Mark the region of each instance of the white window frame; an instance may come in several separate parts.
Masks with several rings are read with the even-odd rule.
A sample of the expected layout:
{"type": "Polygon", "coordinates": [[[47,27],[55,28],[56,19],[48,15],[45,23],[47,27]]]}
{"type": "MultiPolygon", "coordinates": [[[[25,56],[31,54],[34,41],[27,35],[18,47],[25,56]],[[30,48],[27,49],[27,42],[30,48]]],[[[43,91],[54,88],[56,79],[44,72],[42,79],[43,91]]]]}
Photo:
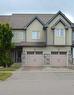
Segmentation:
{"type": "Polygon", "coordinates": [[[35,39],[40,39],[40,32],[34,31],[32,33],[32,39],[37,40],[35,39]],[[35,34],[34,35],[34,33],[35,33],[35,34]]]}
{"type": "Polygon", "coordinates": [[[73,59],[74,57],[74,47],[73,49],[73,59]]]}
{"type": "Polygon", "coordinates": [[[65,35],[65,29],[59,28],[57,29],[55,29],[55,35],[58,37],[64,37],[65,35]]]}

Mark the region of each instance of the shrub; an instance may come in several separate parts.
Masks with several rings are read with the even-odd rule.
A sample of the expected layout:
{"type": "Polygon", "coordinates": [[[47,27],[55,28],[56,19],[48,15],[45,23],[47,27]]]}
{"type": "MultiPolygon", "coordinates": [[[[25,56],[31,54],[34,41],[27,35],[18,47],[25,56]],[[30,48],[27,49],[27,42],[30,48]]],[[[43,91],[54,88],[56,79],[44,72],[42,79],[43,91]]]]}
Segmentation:
{"type": "Polygon", "coordinates": [[[12,47],[12,43],[11,43],[13,35],[10,27],[9,28],[9,24],[0,24],[0,65],[2,65],[4,67],[10,67],[12,64],[13,63],[11,59],[10,52],[10,51],[12,47]]]}

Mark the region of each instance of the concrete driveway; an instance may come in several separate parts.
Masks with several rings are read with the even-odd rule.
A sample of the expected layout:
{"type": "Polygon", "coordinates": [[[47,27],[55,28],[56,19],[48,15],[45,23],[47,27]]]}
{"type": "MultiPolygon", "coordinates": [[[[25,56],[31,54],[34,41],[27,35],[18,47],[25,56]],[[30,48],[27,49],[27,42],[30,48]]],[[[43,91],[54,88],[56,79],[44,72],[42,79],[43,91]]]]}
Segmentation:
{"type": "Polygon", "coordinates": [[[61,72],[60,69],[56,68],[58,69],[52,68],[54,69],[50,68],[48,69],[46,68],[42,70],[27,70],[25,71],[21,69],[15,72],[14,73],[12,77],[3,82],[0,82],[0,95],[74,95],[74,71],[73,71],[66,69],[61,69],[61,72]]]}

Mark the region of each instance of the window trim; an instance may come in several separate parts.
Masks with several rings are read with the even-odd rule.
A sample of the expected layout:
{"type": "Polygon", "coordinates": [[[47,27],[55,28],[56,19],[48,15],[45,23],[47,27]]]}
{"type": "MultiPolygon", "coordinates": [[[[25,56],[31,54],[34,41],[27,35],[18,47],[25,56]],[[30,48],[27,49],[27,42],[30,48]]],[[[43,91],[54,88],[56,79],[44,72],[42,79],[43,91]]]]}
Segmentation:
{"type": "Polygon", "coordinates": [[[32,35],[32,40],[36,40],[40,39],[40,32],[38,31],[32,31],[32,35]],[[33,33],[37,33],[37,35],[34,35],[33,33]],[[36,38],[35,39],[35,37],[36,37],[36,38]]]}
{"type": "Polygon", "coordinates": [[[53,31],[55,32],[55,36],[60,37],[64,37],[65,35],[65,29],[61,28],[57,28],[53,31]],[[63,35],[60,34],[63,32],[63,35]]]}

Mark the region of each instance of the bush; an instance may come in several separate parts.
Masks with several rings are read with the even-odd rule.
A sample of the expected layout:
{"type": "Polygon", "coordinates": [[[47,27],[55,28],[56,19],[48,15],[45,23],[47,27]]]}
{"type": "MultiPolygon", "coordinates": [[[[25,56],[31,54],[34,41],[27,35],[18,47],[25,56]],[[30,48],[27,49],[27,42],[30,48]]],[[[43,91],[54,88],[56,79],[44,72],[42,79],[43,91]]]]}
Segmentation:
{"type": "Polygon", "coordinates": [[[10,52],[11,48],[13,48],[12,45],[12,39],[13,35],[12,30],[9,25],[10,24],[0,24],[0,65],[2,65],[4,67],[10,67],[11,66],[13,62],[12,63],[10,52]]]}
{"type": "Polygon", "coordinates": [[[3,54],[0,56],[0,66],[6,67],[10,67],[13,63],[13,62],[9,53],[8,52],[3,54]]]}
{"type": "Polygon", "coordinates": [[[13,63],[10,57],[6,57],[6,58],[5,62],[7,67],[10,67],[13,63]]]}

